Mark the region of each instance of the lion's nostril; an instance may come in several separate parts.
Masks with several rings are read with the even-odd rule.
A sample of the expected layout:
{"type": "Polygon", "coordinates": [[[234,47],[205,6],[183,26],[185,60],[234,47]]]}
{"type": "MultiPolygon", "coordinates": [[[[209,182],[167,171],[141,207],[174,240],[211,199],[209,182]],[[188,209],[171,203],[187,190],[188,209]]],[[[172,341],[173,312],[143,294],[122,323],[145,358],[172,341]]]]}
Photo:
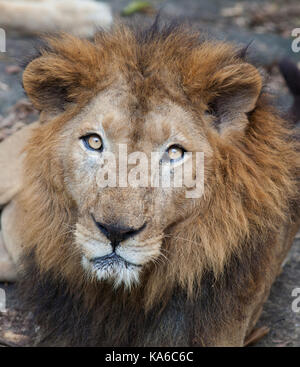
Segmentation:
{"type": "Polygon", "coordinates": [[[142,231],[145,228],[146,224],[145,222],[141,227],[137,229],[130,227],[126,227],[122,225],[118,224],[111,224],[101,223],[97,221],[96,220],[93,214],[91,214],[92,217],[94,222],[100,231],[110,240],[114,247],[115,247],[121,242],[131,237],[136,235],[142,231]]]}

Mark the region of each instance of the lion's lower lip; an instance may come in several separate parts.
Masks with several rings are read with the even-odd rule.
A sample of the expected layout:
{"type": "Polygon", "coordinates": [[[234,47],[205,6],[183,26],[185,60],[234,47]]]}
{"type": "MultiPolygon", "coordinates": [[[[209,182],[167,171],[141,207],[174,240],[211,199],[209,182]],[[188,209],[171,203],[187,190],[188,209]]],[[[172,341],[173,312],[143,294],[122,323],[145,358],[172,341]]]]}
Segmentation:
{"type": "Polygon", "coordinates": [[[128,261],[123,258],[115,253],[113,253],[100,257],[94,258],[90,260],[93,264],[96,267],[100,269],[105,267],[114,265],[118,264],[126,265],[124,266],[128,267],[132,266],[139,267],[142,265],[135,264],[128,261]]]}

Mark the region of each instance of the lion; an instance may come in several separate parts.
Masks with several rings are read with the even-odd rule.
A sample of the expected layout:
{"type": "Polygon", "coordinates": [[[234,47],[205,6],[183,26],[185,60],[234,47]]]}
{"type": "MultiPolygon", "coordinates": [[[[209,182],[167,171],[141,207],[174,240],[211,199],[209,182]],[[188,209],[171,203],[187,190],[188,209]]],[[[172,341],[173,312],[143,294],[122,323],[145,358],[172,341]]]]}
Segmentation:
{"type": "Polygon", "coordinates": [[[23,33],[37,35],[35,34],[47,33],[68,32],[80,37],[85,37],[92,38],[99,27],[110,28],[112,21],[112,13],[109,5],[104,3],[93,0],[0,0],[0,26],[7,30],[19,31],[23,33]]]}
{"type": "MultiPolygon", "coordinates": [[[[34,313],[42,332],[41,345],[70,346],[243,346],[256,324],[270,290],[299,227],[299,147],[289,123],[281,118],[265,88],[263,78],[259,70],[247,60],[246,52],[229,43],[207,39],[197,32],[181,25],[164,26],[156,23],[142,32],[124,25],[115,26],[111,31],[100,31],[93,42],[65,34],[47,39],[47,45],[26,65],[23,77],[24,88],[33,105],[42,113],[39,122],[5,141],[0,154],[9,156],[6,190],[2,189],[2,202],[8,202],[2,217],[3,243],[19,271],[18,280],[22,299],[34,313]],[[175,170],[188,162],[194,163],[193,153],[203,152],[203,193],[192,197],[194,186],[187,183],[181,186],[128,185],[104,186],[100,178],[105,167],[103,155],[113,153],[118,164],[124,156],[118,154],[121,146],[126,146],[128,154],[142,151],[149,160],[153,151],[159,156],[160,178],[167,172],[173,177],[175,170]]],[[[192,178],[196,176],[196,166],[192,164],[192,178]]]]}

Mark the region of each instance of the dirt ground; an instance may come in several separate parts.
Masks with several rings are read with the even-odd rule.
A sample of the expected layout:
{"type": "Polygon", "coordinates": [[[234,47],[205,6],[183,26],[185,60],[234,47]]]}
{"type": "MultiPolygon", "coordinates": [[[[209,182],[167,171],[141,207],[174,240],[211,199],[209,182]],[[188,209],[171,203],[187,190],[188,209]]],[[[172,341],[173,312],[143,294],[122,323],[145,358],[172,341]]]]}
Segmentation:
{"type": "MultiPolygon", "coordinates": [[[[225,39],[244,45],[252,41],[250,48],[250,57],[261,69],[265,75],[267,86],[274,94],[278,101],[278,105],[283,109],[287,109],[291,102],[291,98],[277,67],[277,61],[286,55],[300,64],[300,53],[293,53],[291,49],[291,31],[295,28],[300,28],[300,0],[253,1],[247,0],[238,1],[228,0],[172,0],[170,1],[151,1],[154,11],[127,17],[126,21],[143,23],[152,21],[156,10],[161,9],[161,20],[179,18],[189,21],[194,26],[211,35],[220,39],[225,39]]],[[[280,347],[289,346],[300,347],[300,313],[292,312],[292,290],[300,287],[300,236],[295,241],[281,274],[274,285],[258,325],[270,327],[270,333],[255,345],[280,347]]],[[[25,37],[19,34],[7,34],[7,53],[0,53],[0,141],[21,127],[37,118],[37,114],[27,100],[23,92],[21,83],[22,73],[19,63],[26,56],[31,54],[37,41],[35,37],[25,37]]],[[[24,311],[16,295],[16,285],[0,284],[0,288],[5,288],[7,296],[7,311],[0,314],[0,345],[12,346],[16,345],[23,346],[34,345],[38,337],[38,327],[34,322],[32,314],[24,311]]],[[[126,0],[111,0],[110,3],[116,16],[120,17],[121,10],[130,2],[126,0]]]]}

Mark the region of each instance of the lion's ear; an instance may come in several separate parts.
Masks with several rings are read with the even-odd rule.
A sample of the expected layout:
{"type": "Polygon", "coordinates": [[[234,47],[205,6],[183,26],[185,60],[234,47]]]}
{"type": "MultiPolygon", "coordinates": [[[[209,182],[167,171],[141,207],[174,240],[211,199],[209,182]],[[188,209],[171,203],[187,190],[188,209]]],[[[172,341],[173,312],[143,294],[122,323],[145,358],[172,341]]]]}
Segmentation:
{"type": "Polygon", "coordinates": [[[257,69],[253,66],[244,62],[243,64],[236,64],[224,67],[215,73],[213,77],[209,79],[208,88],[210,97],[208,102],[209,110],[214,116],[213,125],[222,135],[230,130],[241,130],[246,127],[248,120],[246,114],[254,109],[262,88],[262,79],[257,69]]]}
{"type": "Polygon", "coordinates": [[[37,57],[30,62],[24,70],[23,79],[23,85],[26,92],[33,104],[39,111],[43,111],[47,113],[52,113],[56,111],[64,111],[70,103],[82,102],[87,95],[91,95],[102,76],[100,67],[101,63],[101,59],[94,44],[69,35],[62,35],[57,38],[47,38],[45,45],[40,51],[37,57]]]}
{"type": "Polygon", "coordinates": [[[73,69],[68,61],[59,58],[56,56],[48,55],[46,56],[42,56],[32,61],[26,68],[23,75],[23,85],[26,92],[36,109],[47,112],[64,111],[68,103],[74,102],[71,93],[74,85],[78,86],[81,75],[73,69]]]}

